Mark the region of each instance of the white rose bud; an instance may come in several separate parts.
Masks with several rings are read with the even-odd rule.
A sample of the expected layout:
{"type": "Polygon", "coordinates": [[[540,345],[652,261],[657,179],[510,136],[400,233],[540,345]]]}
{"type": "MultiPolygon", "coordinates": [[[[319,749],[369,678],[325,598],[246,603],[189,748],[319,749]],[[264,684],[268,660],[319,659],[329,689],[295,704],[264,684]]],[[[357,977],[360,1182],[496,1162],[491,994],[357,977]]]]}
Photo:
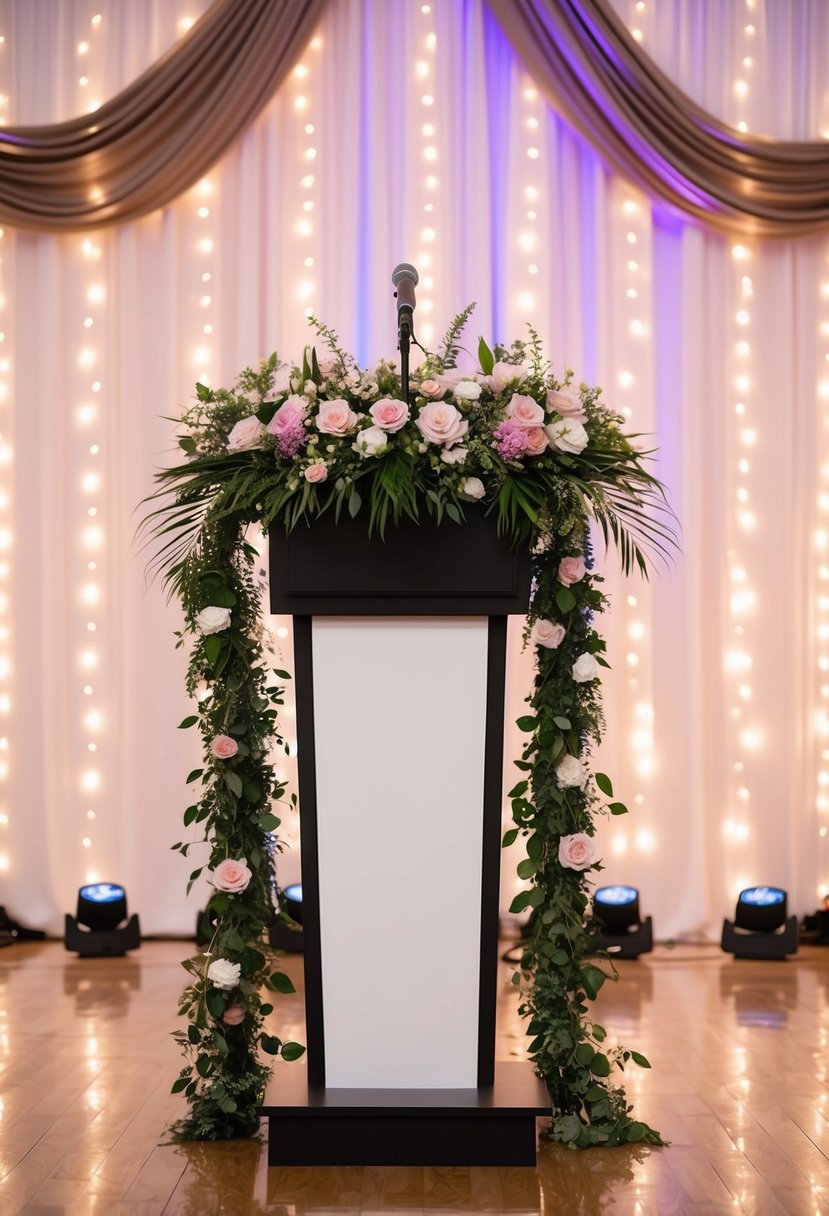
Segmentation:
{"type": "Polygon", "coordinates": [[[218,958],[208,967],[207,977],[216,988],[229,991],[238,985],[241,974],[240,964],[231,962],[224,958],[218,958]]]}
{"type": "Polygon", "coordinates": [[[376,456],[388,443],[388,435],[380,426],[374,426],[362,430],[357,434],[353,449],[365,457],[376,456]]]}
{"type": "Polygon", "coordinates": [[[578,657],[572,668],[572,677],[577,683],[589,682],[599,677],[599,664],[592,654],[585,652],[578,657]]]}
{"type": "Polygon", "coordinates": [[[558,763],[555,768],[557,782],[560,788],[576,788],[583,789],[587,780],[587,774],[579,758],[567,753],[558,763]]]}
{"type": "Polygon", "coordinates": [[[468,501],[477,501],[483,498],[485,493],[485,485],[478,477],[467,477],[461,484],[458,493],[461,498],[468,501]]]}
{"type": "Polygon", "coordinates": [[[196,618],[196,625],[200,633],[205,636],[220,632],[229,627],[231,622],[231,613],[228,608],[216,606],[208,606],[199,612],[196,618]]]}
{"type": "Polygon", "coordinates": [[[451,465],[462,463],[466,458],[468,454],[468,448],[461,446],[451,448],[442,450],[440,456],[441,462],[451,465]]]}
{"type": "Polygon", "coordinates": [[[464,380],[455,385],[454,396],[462,400],[474,401],[480,398],[482,390],[480,384],[474,381],[464,380]]]}

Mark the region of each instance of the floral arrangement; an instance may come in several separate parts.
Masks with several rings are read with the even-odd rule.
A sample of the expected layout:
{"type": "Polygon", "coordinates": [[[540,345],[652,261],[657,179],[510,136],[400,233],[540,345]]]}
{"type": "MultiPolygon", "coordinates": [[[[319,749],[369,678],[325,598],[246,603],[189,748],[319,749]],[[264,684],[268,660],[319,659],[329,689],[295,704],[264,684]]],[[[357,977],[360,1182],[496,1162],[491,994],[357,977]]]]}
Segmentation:
{"type": "Polygon", "coordinates": [[[200,793],[183,817],[202,837],[172,846],[186,855],[198,842],[209,849],[208,872],[214,889],[207,910],[215,930],[204,960],[184,963],[193,978],[180,1004],[190,1026],[178,1035],[187,1060],[173,1088],[186,1094],[191,1113],[174,1128],[182,1138],[220,1138],[253,1132],[267,1074],[258,1049],[294,1060],[305,1050],[264,1029],[273,1008],[261,993],[293,990],[267,948],[267,926],[280,914],[274,867],[279,820],[272,809],[286,794],[269,758],[272,746],[284,746],[277,721],[287,672],[272,669],[253,570],[257,553],[245,538],[247,524],[291,528],[328,510],[364,517],[368,531],[382,536],[403,517],[431,516],[448,527],[462,524],[469,505],[491,512],[499,529],[533,551],[533,596],[524,639],[537,650],[537,677],[519,728],[529,737],[517,766],[525,775],[510,792],[515,826],[504,836],[505,847],[521,836],[527,849],[517,873],[530,884],[512,903],[513,912],[530,911],[529,931],[515,976],[528,1022],[529,1052],[552,1097],[551,1138],[576,1146],[642,1141],[661,1144],[659,1134],[633,1117],[622,1090],[607,1079],[630,1061],[648,1067],[644,1057],[620,1047],[604,1048],[605,1030],[589,1017],[588,1004],[614,969],[597,950],[589,897],[590,874],[601,870],[594,843],[596,815],[626,813],[605,774],[589,775],[589,749],[601,735],[600,679],[605,647],[591,622],[606,605],[591,557],[590,518],[616,543],[625,570],[647,571],[647,553],[665,555],[674,539],[661,486],[597,389],[554,375],[535,332],[508,348],[478,343],[476,368],[459,371],[460,339],[472,307],[455,317],[438,354],[428,354],[410,378],[408,405],[394,364],[384,361],[362,370],[325,325],[310,319],[322,343],[291,365],[272,358],[242,373],[231,391],[197,385],[197,400],[182,415],[184,462],[162,472],[146,523],[158,544],[153,564],[182,602],[186,623],[178,644],[191,647],[187,684],[198,710],[180,725],[201,729],[205,762],[187,780],[200,783],[200,793]]]}

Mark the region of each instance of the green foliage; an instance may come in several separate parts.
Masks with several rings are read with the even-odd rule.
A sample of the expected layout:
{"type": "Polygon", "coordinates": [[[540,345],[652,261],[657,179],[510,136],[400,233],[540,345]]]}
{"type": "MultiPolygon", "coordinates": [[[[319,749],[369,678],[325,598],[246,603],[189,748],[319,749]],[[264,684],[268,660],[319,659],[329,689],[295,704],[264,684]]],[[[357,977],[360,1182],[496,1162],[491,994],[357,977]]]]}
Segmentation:
{"type": "Polygon", "coordinates": [[[286,792],[268,759],[272,747],[285,747],[278,721],[286,672],[272,668],[264,643],[254,566],[257,554],[245,538],[247,524],[292,528],[327,511],[364,519],[369,532],[381,535],[405,518],[463,523],[467,502],[480,498],[502,534],[532,549],[535,593],[527,632],[539,618],[565,628],[559,647],[539,647],[536,686],[518,726],[528,739],[517,767],[526,776],[509,792],[514,825],[504,836],[505,847],[521,836],[527,848],[518,873],[530,885],[513,900],[512,911],[530,911],[531,930],[514,983],[522,990],[533,1061],[552,1095],[551,1137],[572,1146],[660,1140],[658,1133],[633,1119],[623,1091],[608,1084],[612,1071],[631,1061],[647,1068],[645,1057],[619,1048],[600,1050],[606,1032],[587,1018],[587,1006],[613,972],[595,951],[586,872],[561,866],[558,849],[562,836],[594,833],[594,813],[624,814],[610,783],[601,773],[589,785],[557,781],[558,766],[583,764],[603,727],[598,678],[576,683],[571,666],[585,652],[606,667],[603,642],[590,623],[605,604],[596,575],[561,583],[557,569],[562,558],[584,556],[589,566],[589,515],[617,546],[624,569],[647,572],[646,553],[664,557],[674,540],[662,488],[614,414],[601,402],[599,390],[553,376],[536,332],[507,348],[478,341],[479,374],[455,371],[472,304],[451,321],[439,354],[428,354],[412,377],[410,413],[378,443],[371,403],[403,395],[398,373],[388,361],[362,371],[325,324],[310,318],[325,351],[308,346],[294,365],[281,364],[276,354],[241,374],[230,391],[197,385],[195,402],[182,414],[181,464],[160,472],[143,527],[155,547],[149,570],[161,573],[170,593],[181,599],[186,623],[177,645],[191,645],[186,687],[196,706],[178,728],[200,730],[204,759],[185,781],[196,790],[182,816],[191,838],[171,846],[185,856],[200,848],[207,858],[191,872],[187,890],[206,868],[211,876],[225,860],[245,863],[251,878],[241,891],[214,890],[206,909],[216,930],[204,956],[184,961],[191,981],[180,1002],[188,1030],[174,1033],[186,1060],[172,1088],[188,1101],[188,1113],[172,1129],[181,1139],[217,1139],[253,1134],[269,1070],[259,1054],[298,1060],[305,1047],[281,1040],[266,1024],[275,1011],[267,997],[294,992],[290,978],[276,968],[266,933],[277,912],[274,865],[279,817],[273,809],[286,792]],[[516,392],[541,407],[534,454],[503,446],[498,432],[508,419],[516,392]],[[455,424],[452,442],[431,441],[418,425],[422,411],[442,395],[455,424]],[[332,399],[347,404],[350,420],[336,433],[319,424],[322,404],[332,399]],[[286,438],[277,415],[289,397],[302,405],[286,438]],[[219,959],[226,970],[219,987],[207,971],[219,959]],[[224,735],[225,758],[218,758],[210,745],[224,735]],[[562,425],[576,443],[560,443],[562,425]],[[199,617],[211,607],[212,623],[199,617]]]}
{"type": "MultiPolygon", "coordinates": [[[[283,1045],[263,1028],[274,1007],[263,1001],[262,991],[294,992],[290,979],[276,969],[266,932],[277,914],[273,860],[281,845],[271,833],[280,821],[271,808],[284,798],[285,789],[268,760],[270,746],[283,744],[277,716],[285,672],[274,672],[263,640],[260,597],[254,577],[252,550],[245,544],[243,519],[228,518],[202,526],[198,541],[176,573],[192,648],[185,684],[198,709],[179,724],[182,729],[198,726],[203,742],[204,762],[187,779],[198,786],[198,799],[183,812],[184,827],[197,829],[190,841],[173,846],[185,854],[198,845],[206,854],[206,865],[212,872],[224,859],[244,860],[252,876],[246,888],[236,894],[215,889],[206,910],[216,926],[205,955],[184,962],[192,981],[181,997],[180,1012],[188,1021],[187,1032],[175,1032],[186,1061],[172,1089],[185,1094],[190,1110],[171,1128],[178,1138],[215,1140],[254,1134],[269,1068],[259,1060],[259,1048],[295,1060],[305,1048],[283,1045]],[[219,958],[240,967],[238,984],[229,990],[216,987],[207,974],[209,965],[219,958]],[[198,624],[199,612],[210,606],[230,609],[229,625],[216,633],[202,633],[198,624]],[[237,740],[237,752],[228,759],[218,759],[211,749],[212,740],[221,735],[237,740]],[[233,1006],[230,1024],[224,1017],[233,1006]]],[[[205,867],[200,866],[190,874],[191,885],[205,867]]]]}
{"type": "Polygon", "coordinates": [[[603,805],[601,795],[612,799],[614,789],[608,776],[599,772],[581,788],[561,784],[558,769],[566,755],[586,764],[591,744],[599,741],[603,726],[598,680],[578,684],[572,677],[572,666],[582,653],[600,654],[605,645],[593,627],[593,614],[606,607],[599,576],[592,573],[586,513],[564,535],[552,525],[534,535],[533,575],[537,586],[525,635],[530,638],[536,620],[563,624],[567,632],[557,647],[538,646],[536,683],[528,701],[531,712],[518,719],[518,727],[528,735],[520,766],[529,775],[511,790],[516,828],[505,834],[505,847],[522,834],[527,856],[518,863],[518,875],[532,884],[514,899],[511,911],[531,910],[528,936],[516,976],[523,995],[520,1012],[527,1018],[530,1056],[549,1089],[553,1111],[549,1138],[578,1148],[639,1142],[663,1144],[659,1132],[634,1119],[623,1088],[611,1084],[612,1074],[630,1062],[649,1068],[646,1057],[618,1046],[602,1051],[606,1031],[589,1016],[588,1008],[608,979],[617,978],[609,957],[598,950],[595,926],[589,911],[590,873],[599,863],[579,872],[560,863],[560,839],[575,834],[595,835],[595,815],[606,810],[615,815],[627,810],[620,802],[603,805]],[[588,569],[584,577],[564,588],[558,574],[562,559],[583,557],[588,569]]]}

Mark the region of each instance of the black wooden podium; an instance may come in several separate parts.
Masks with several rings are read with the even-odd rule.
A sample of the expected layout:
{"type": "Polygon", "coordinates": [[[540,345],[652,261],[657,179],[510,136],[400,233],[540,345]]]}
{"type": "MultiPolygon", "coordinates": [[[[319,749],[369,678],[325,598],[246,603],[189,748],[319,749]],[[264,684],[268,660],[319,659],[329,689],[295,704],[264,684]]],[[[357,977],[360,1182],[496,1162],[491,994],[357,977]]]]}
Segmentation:
{"type": "Polygon", "coordinates": [[[473,506],[464,524],[405,521],[382,539],[368,537],[365,518],[335,520],[327,515],[288,534],[270,533],[271,611],[294,616],[294,630],[306,997],[307,1067],[277,1064],[261,1112],[269,1118],[269,1164],[324,1165],[535,1165],[535,1117],[549,1112],[548,1094],[527,1063],[498,1064],[494,1060],[507,614],[527,612],[530,582],[529,555],[498,538],[493,520],[473,506]]]}

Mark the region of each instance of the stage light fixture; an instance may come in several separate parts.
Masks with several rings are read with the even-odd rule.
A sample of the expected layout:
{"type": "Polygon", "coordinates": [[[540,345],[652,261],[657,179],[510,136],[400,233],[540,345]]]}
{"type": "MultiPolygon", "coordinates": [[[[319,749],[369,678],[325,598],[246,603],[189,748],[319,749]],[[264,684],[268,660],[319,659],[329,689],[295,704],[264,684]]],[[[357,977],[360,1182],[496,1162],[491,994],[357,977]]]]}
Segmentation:
{"type": "Polygon", "coordinates": [[[787,892],[775,886],[756,886],[743,889],[739,894],[733,922],[724,918],[721,943],[722,949],[738,958],[779,959],[798,951],[798,934],[797,917],[787,915],[787,892]]]}
{"type": "Polygon", "coordinates": [[[76,917],[65,915],[65,948],[84,957],[124,955],[127,951],[140,947],[140,928],[137,913],[128,918],[126,890],[122,885],[106,882],[83,885],[78,892],[76,917]]]}
{"type": "Polygon", "coordinates": [[[622,884],[616,884],[595,889],[593,900],[593,916],[602,928],[598,938],[600,947],[613,953],[616,957],[635,958],[653,949],[652,917],[641,918],[639,904],[639,892],[637,888],[622,884]]]}
{"type": "Polygon", "coordinates": [[[272,947],[290,953],[301,953],[303,949],[302,914],[302,883],[294,883],[281,890],[280,905],[283,915],[277,915],[269,930],[269,940],[272,947]]]}
{"type": "Polygon", "coordinates": [[[302,925],[302,883],[290,884],[282,891],[282,905],[285,911],[295,923],[302,925]]]}
{"type": "Polygon", "coordinates": [[[29,928],[24,926],[10,916],[4,906],[0,906],[0,948],[28,940],[44,940],[46,935],[44,931],[29,928]]]}

